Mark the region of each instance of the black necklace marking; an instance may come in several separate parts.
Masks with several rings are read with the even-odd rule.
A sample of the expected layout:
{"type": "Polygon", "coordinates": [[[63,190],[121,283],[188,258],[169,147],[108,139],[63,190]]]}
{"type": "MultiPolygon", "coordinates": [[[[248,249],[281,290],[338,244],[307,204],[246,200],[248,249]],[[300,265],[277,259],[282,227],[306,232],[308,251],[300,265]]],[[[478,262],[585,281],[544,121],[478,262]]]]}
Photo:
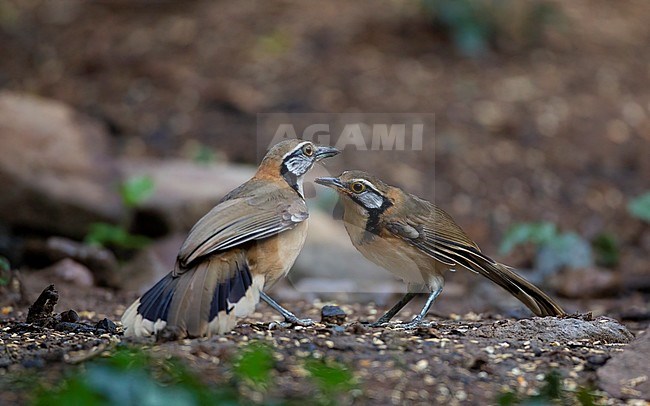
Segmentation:
{"type": "MultiPolygon", "coordinates": [[[[368,218],[366,223],[365,230],[362,242],[369,242],[373,240],[379,233],[379,222],[381,214],[387,209],[394,204],[387,198],[382,196],[382,205],[378,208],[365,208],[368,213],[368,218]]],[[[362,202],[356,201],[360,204],[362,202]]]]}
{"type": "Polygon", "coordinates": [[[280,173],[281,175],[290,186],[302,197],[298,183],[298,176],[296,175],[288,169],[286,165],[283,163],[280,173]]]}

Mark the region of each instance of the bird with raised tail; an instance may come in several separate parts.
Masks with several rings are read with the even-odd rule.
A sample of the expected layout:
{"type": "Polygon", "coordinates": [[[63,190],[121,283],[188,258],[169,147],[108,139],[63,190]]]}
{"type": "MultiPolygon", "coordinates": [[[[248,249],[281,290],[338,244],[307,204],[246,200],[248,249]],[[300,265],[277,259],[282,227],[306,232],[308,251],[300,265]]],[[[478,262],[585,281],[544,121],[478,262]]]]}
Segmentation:
{"type": "Polygon", "coordinates": [[[287,322],[305,325],[313,323],[308,319],[299,319],[263,292],[287,274],[303,246],[306,237],[308,212],[303,192],[303,177],[317,161],[336,155],[339,151],[332,147],[316,145],[308,141],[286,140],[275,145],[267,152],[256,173],[251,179],[228,194],[209,212],[194,225],[179,252],[174,269],[137,300],[126,310],[121,319],[125,336],[153,336],[164,330],[170,331],[175,338],[207,336],[226,333],[234,328],[238,319],[250,315],[261,298],[282,315],[287,322]]]}
{"type": "Polygon", "coordinates": [[[519,300],[538,316],[559,316],[565,314],[562,308],[546,294],[508,267],[493,260],[481,252],[479,248],[454,221],[446,212],[429,202],[396,187],[390,186],[370,174],[360,171],[346,171],[336,178],[318,178],[315,182],[338,191],[343,207],[343,222],[353,244],[366,258],[404,280],[409,286],[408,292],[398,303],[375,322],[371,326],[379,326],[388,322],[422,290],[429,293],[425,304],[420,312],[411,322],[403,324],[403,328],[413,328],[420,324],[444,287],[444,272],[460,267],[482,275],[503,288],[519,300]]]}

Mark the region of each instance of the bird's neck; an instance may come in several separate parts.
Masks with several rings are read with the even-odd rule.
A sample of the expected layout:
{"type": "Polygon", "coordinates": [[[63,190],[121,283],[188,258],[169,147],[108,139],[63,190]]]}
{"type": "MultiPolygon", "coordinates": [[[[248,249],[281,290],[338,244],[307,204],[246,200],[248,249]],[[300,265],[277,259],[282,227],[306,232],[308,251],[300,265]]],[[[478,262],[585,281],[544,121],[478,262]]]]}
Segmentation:
{"type": "Polygon", "coordinates": [[[351,200],[350,198],[344,197],[342,200],[344,208],[343,220],[347,231],[354,245],[357,246],[365,243],[372,239],[372,235],[368,235],[367,226],[370,219],[370,214],[367,209],[351,200]]]}
{"type": "Polygon", "coordinates": [[[281,174],[284,179],[291,188],[294,189],[304,200],[304,194],[303,185],[304,175],[298,176],[290,171],[282,171],[281,174]]]}
{"type": "MultiPolygon", "coordinates": [[[[294,190],[298,193],[300,197],[304,199],[303,182],[304,175],[297,176],[293,172],[289,171],[283,166],[280,170],[279,176],[294,190]]],[[[276,182],[281,180],[278,177],[278,169],[271,169],[271,165],[264,165],[266,162],[262,162],[254,178],[263,179],[267,179],[276,182]]]]}

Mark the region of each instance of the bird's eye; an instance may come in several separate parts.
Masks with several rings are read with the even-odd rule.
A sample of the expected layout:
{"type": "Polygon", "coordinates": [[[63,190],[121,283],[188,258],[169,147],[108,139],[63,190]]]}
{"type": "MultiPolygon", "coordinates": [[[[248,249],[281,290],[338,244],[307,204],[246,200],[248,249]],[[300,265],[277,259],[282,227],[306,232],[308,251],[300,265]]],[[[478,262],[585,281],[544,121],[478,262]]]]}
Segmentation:
{"type": "Polygon", "coordinates": [[[365,192],[366,187],[363,183],[359,182],[355,182],[350,185],[350,188],[353,192],[358,193],[362,193],[364,190],[365,192]]]}
{"type": "Polygon", "coordinates": [[[303,147],[303,152],[307,157],[311,157],[314,153],[314,149],[312,145],[310,144],[308,144],[303,147]]]}

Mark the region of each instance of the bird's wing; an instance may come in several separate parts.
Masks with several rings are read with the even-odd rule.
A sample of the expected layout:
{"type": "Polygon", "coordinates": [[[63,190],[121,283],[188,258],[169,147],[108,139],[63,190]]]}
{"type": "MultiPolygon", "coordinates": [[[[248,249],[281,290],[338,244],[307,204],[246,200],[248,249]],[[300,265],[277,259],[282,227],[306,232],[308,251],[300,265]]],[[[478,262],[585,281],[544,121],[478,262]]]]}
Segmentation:
{"type": "Polygon", "coordinates": [[[423,200],[418,199],[412,203],[422,207],[409,208],[405,214],[387,222],[386,229],[391,233],[407,242],[438,261],[452,267],[458,264],[475,272],[477,271],[473,266],[469,266],[468,262],[475,262],[477,258],[490,262],[494,262],[488,257],[482,254],[477,246],[454,221],[447,213],[430,203],[423,200]]]}
{"type": "Polygon", "coordinates": [[[435,219],[430,216],[424,218],[412,216],[387,223],[385,229],[389,232],[407,242],[432,258],[452,268],[458,266],[462,267],[487,278],[504,288],[523,303],[538,316],[557,315],[565,314],[560,305],[538,288],[520,276],[510,268],[497,262],[480,252],[478,248],[453,221],[444,223],[440,226],[440,218],[435,219]]]}
{"type": "Polygon", "coordinates": [[[216,252],[225,250],[252,241],[263,239],[291,229],[308,218],[308,211],[305,201],[296,194],[293,190],[284,188],[262,188],[259,192],[248,196],[233,197],[229,200],[222,201],[195,224],[181,248],[178,256],[174,274],[181,274],[196,260],[216,252]]]}
{"type": "Polygon", "coordinates": [[[429,202],[415,198],[410,200],[404,215],[392,216],[392,220],[388,220],[384,228],[393,235],[404,240],[424,253],[438,261],[450,267],[460,266],[489,279],[504,288],[523,303],[538,316],[557,315],[565,314],[560,305],[538,288],[523,278],[508,267],[498,263],[482,253],[478,247],[453,220],[449,215],[429,202]]]}

